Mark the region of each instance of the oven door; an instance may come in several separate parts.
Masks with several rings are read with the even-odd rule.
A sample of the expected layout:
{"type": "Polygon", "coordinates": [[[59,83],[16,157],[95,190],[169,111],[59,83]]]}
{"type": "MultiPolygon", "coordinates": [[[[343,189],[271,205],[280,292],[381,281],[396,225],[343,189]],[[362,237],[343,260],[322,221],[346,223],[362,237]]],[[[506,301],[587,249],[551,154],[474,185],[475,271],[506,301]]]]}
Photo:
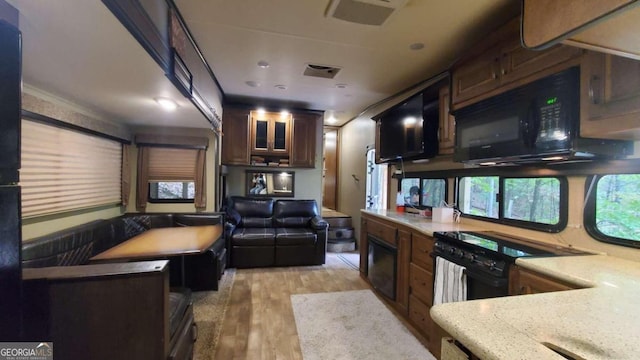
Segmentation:
{"type": "Polygon", "coordinates": [[[472,300],[489,298],[507,296],[508,294],[508,278],[499,278],[484,274],[484,273],[467,269],[467,299],[472,300]]]}
{"type": "MultiPolygon", "coordinates": [[[[465,268],[467,283],[467,300],[471,300],[507,296],[508,294],[509,282],[507,277],[500,277],[488,274],[476,269],[465,268]]],[[[435,260],[436,257],[441,257],[449,261],[460,265],[456,257],[437,251],[432,254],[435,260]]],[[[434,262],[433,274],[436,274],[436,260],[434,262]]]]}

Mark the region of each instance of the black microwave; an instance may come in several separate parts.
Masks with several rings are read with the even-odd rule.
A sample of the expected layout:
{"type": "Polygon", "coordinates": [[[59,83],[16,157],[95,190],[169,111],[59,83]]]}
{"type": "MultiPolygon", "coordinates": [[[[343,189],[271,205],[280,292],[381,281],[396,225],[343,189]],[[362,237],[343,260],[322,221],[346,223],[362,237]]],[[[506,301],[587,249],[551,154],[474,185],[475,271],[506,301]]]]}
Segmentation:
{"type": "Polygon", "coordinates": [[[573,67],[455,111],[456,121],[456,128],[454,161],[489,165],[508,162],[521,163],[560,160],[586,160],[600,158],[619,158],[629,156],[633,151],[633,142],[627,141],[581,138],[579,134],[580,114],[580,76],[579,67],[573,67]]]}

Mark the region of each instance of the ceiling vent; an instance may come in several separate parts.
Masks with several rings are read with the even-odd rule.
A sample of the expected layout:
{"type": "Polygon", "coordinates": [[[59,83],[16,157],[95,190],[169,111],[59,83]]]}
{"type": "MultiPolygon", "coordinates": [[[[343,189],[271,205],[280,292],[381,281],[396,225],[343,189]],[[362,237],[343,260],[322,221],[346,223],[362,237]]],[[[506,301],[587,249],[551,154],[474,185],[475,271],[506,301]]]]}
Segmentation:
{"type": "Polygon", "coordinates": [[[394,11],[402,7],[406,4],[407,0],[331,0],[326,13],[326,17],[333,17],[342,20],[359,24],[379,26],[385,22],[394,11]]]}
{"type": "Polygon", "coordinates": [[[306,76],[318,77],[322,78],[333,79],[340,70],[340,68],[331,66],[311,64],[307,64],[303,74],[306,76]]]}

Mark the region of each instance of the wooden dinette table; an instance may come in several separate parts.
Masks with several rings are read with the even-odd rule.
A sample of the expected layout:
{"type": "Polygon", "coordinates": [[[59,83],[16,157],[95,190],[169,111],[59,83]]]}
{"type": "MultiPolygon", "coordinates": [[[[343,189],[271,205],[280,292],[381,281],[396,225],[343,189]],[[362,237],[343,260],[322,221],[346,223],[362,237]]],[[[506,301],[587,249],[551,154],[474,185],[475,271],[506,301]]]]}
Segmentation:
{"type": "Polygon", "coordinates": [[[160,228],[151,229],[129,239],[91,258],[90,262],[95,263],[102,262],[146,260],[179,256],[181,259],[181,278],[183,286],[185,282],[184,256],[202,254],[218,240],[220,239],[223,231],[221,224],[215,225],[160,228]]]}

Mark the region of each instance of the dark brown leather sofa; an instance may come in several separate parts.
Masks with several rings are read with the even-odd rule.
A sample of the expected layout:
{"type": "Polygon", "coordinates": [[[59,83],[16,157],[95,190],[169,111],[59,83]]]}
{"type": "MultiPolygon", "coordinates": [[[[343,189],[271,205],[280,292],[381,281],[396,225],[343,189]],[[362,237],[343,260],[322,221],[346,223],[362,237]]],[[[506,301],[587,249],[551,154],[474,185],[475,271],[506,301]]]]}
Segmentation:
{"type": "MultiPolygon", "coordinates": [[[[92,355],[84,358],[125,358],[139,354],[150,358],[191,359],[197,330],[193,317],[191,290],[187,288],[170,288],[170,270],[177,266],[169,265],[174,260],[117,264],[86,265],[91,257],[151,228],[223,224],[224,213],[199,213],[195,214],[128,214],[108,220],[98,220],[26,241],[23,245],[22,258],[25,281],[25,298],[33,298],[25,305],[26,325],[25,334],[55,341],[57,355],[70,359],[79,354],[92,355]],[[77,294],[63,301],[59,297],[77,294]],[[101,348],[102,341],[111,346],[101,348]],[[65,306],[76,302],[76,306],[65,306]],[[76,339],[85,339],[84,343],[76,339]]],[[[195,290],[206,289],[217,289],[219,279],[226,266],[225,241],[218,241],[204,254],[185,257],[186,285],[195,290]]]]}
{"type": "Polygon", "coordinates": [[[225,229],[230,255],[230,266],[239,268],[281,266],[320,265],[325,263],[327,234],[328,224],[320,217],[315,200],[276,200],[268,198],[231,197],[227,203],[227,220],[225,229]]]}

